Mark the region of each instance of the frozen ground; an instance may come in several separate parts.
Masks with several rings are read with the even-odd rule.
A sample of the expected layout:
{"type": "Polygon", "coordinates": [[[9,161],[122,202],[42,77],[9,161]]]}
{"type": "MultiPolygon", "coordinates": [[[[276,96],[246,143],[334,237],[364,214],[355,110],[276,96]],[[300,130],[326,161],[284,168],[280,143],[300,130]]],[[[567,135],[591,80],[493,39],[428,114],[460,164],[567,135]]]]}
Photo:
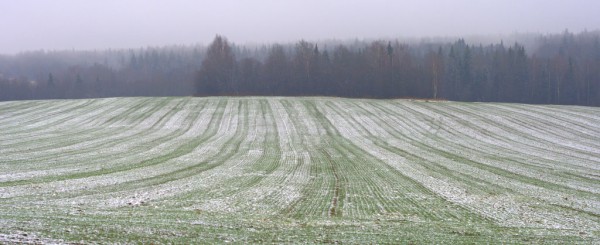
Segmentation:
{"type": "Polygon", "coordinates": [[[216,98],[134,98],[6,102],[0,104],[0,243],[127,243],[208,242],[283,243],[287,242],[348,243],[474,243],[600,243],[600,108],[560,106],[412,101],[408,100],[360,100],[329,98],[216,98]]]}

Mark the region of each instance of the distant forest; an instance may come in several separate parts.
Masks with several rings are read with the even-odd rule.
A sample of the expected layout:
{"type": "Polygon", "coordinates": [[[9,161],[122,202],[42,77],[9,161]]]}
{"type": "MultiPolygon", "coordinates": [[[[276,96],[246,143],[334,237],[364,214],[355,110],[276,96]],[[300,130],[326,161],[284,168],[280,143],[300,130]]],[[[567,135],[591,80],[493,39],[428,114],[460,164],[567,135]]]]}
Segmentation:
{"type": "Polygon", "coordinates": [[[367,98],[412,98],[491,102],[509,102],[543,104],[564,104],[600,106],[600,31],[584,32],[576,34],[566,31],[560,34],[538,35],[526,46],[518,42],[510,43],[474,44],[465,40],[405,42],[391,40],[313,43],[304,40],[293,44],[279,44],[240,46],[230,43],[225,37],[217,36],[209,46],[175,46],[126,50],[86,51],[36,51],[0,56],[0,100],[92,98],[126,96],[242,96],[255,95],[278,96],[333,96],[367,98]]]}

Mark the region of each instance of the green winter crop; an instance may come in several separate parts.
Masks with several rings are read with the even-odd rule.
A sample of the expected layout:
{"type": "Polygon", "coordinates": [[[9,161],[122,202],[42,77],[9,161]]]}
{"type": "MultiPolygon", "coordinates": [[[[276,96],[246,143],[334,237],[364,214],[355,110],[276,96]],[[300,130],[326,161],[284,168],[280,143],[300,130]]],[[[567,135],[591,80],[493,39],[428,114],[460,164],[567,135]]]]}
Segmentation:
{"type": "Polygon", "coordinates": [[[366,100],[333,98],[229,97],[187,98],[129,98],[4,102],[0,103],[0,243],[390,243],[394,244],[429,243],[600,243],[600,109],[591,107],[400,100],[366,100]]]}

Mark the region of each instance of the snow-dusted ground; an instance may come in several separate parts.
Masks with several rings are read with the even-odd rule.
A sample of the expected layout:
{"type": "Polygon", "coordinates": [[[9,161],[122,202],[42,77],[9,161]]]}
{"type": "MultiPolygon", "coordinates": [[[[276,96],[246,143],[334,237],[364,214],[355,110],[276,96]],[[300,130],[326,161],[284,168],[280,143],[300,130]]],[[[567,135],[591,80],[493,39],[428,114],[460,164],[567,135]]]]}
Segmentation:
{"type": "Polygon", "coordinates": [[[398,233],[398,239],[420,234],[428,241],[485,241],[491,239],[507,241],[521,237],[555,241],[579,240],[597,242],[600,235],[600,108],[395,100],[358,100],[327,98],[120,98],[85,100],[0,102],[0,242],[55,243],[109,239],[162,238],[156,232],[186,237],[181,225],[190,225],[215,235],[214,241],[279,234],[291,240],[288,230],[304,229],[300,240],[322,236],[337,236],[336,232],[311,234],[318,230],[331,227],[365,230],[353,234],[348,242],[366,242],[373,237],[395,238],[387,233],[401,229],[414,229],[412,233],[398,233]],[[108,231],[124,228],[123,237],[108,231]],[[99,222],[107,217],[115,220],[114,224],[99,222]]]}

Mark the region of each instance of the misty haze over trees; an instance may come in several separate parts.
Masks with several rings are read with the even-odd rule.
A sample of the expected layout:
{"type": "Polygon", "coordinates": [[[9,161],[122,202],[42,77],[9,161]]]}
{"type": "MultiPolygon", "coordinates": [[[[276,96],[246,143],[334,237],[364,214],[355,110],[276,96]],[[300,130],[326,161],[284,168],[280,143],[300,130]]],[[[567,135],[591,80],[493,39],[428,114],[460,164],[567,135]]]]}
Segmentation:
{"type": "Polygon", "coordinates": [[[460,39],[448,42],[402,42],[394,40],[315,43],[302,40],[294,44],[275,44],[252,46],[237,46],[219,35],[209,46],[177,46],[131,50],[87,51],[43,51],[27,52],[11,56],[0,56],[0,100],[84,98],[126,96],[187,96],[191,95],[210,96],[266,95],[283,96],[333,96],[371,98],[420,98],[471,101],[591,105],[600,107],[600,31],[575,34],[566,31],[562,34],[537,36],[527,47],[519,43],[472,44],[460,39]]]}

